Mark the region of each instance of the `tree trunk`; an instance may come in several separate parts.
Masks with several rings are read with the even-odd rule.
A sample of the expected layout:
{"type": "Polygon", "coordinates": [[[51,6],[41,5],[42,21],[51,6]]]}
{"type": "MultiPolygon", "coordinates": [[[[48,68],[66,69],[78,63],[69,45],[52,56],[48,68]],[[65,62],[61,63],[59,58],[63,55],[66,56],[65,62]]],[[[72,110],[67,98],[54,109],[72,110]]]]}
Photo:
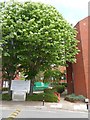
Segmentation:
{"type": "Polygon", "coordinates": [[[8,80],[9,90],[8,88],[8,93],[11,97],[12,94],[12,91],[10,90],[11,86],[11,81],[13,80],[9,79],[11,80],[8,80]]]}
{"type": "Polygon", "coordinates": [[[34,82],[35,78],[33,78],[30,83],[30,90],[29,95],[33,95],[33,90],[34,82]]]}

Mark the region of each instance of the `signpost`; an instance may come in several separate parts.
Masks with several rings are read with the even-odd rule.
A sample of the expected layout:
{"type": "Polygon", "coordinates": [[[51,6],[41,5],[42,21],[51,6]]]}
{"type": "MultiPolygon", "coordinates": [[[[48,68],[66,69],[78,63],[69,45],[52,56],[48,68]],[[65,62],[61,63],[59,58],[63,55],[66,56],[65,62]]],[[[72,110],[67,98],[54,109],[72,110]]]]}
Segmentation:
{"type": "Polygon", "coordinates": [[[12,80],[11,86],[12,96],[12,100],[15,101],[25,101],[26,97],[26,93],[29,93],[30,89],[30,80],[12,80]]]}

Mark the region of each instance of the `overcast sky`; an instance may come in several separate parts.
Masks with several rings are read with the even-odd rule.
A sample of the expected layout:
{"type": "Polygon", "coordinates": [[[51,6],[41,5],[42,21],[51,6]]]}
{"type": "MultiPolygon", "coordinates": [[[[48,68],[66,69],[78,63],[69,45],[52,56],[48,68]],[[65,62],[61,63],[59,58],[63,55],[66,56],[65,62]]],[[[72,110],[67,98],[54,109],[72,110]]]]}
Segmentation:
{"type": "MultiPolygon", "coordinates": [[[[74,25],[79,21],[82,19],[83,19],[88,16],[88,3],[90,0],[32,0],[31,1],[38,2],[42,2],[46,4],[50,4],[54,6],[63,16],[67,21],[74,25]]],[[[23,2],[25,1],[29,1],[31,0],[14,0],[15,1],[23,2]]],[[[0,0],[1,1],[11,1],[9,0],[0,0]]]]}

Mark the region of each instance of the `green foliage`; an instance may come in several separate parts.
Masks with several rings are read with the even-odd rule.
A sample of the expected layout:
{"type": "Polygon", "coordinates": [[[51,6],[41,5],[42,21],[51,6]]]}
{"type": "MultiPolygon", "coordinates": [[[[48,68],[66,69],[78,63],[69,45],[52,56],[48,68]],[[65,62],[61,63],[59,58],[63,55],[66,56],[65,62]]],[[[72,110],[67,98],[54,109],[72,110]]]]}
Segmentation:
{"type": "Polygon", "coordinates": [[[59,85],[59,82],[55,82],[57,81],[53,82],[49,85],[51,85],[51,87],[55,87],[55,86],[59,85]]]}
{"type": "Polygon", "coordinates": [[[3,94],[2,95],[2,100],[10,101],[12,99],[10,95],[7,93],[3,94]]]}
{"type": "Polygon", "coordinates": [[[53,94],[51,94],[47,93],[46,95],[45,93],[45,101],[48,102],[58,102],[58,100],[57,96],[56,96],[53,94]]]}
{"type": "Polygon", "coordinates": [[[66,87],[67,87],[67,83],[61,83],[61,85],[65,86],[66,87]]]}
{"type": "Polygon", "coordinates": [[[27,101],[43,101],[43,96],[44,94],[44,98],[45,102],[57,102],[58,100],[58,98],[52,93],[53,94],[47,93],[41,93],[37,94],[33,94],[32,96],[27,95],[27,101]]]}
{"type": "Polygon", "coordinates": [[[43,93],[39,93],[41,94],[33,94],[32,96],[28,95],[27,96],[26,100],[29,101],[42,101],[43,99],[43,93]]]}
{"type": "Polygon", "coordinates": [[[12,4],[10,3],[6,4],[6,5],[2,10],[1,8],[2,19],[1,17],[2,31],[2,39],[4,42],[3,46],[2,44],[3,52],[2,54],[4,78],[9,79],[13,79],[15,76],[15,74],[18,64],[21,64],[24,70],[25,75],[28,75],[27,79],[31,79],[34,78],[39,71],[44,70],[50,68],[51,64],[62,65],[66,65],[66,61],[70,62],[74,62],[76,61],[75,57],[78,52],[78,48],[76,47],[78,42],[75,38],[76,36],[76,32],[74,28],[68,23],[56,9],[52,6],[40,3],[31,2],[27,2],[23,4],[14,2],[12,4]]]}
{"type": "Polygon", "coordinates": [[[44,77],[44,73],[45,72],[41,71],[35,76],[35,80],[36,82],[42,80],[42,82],[44,77]]]}
{"type": "Polygon", "coordinates": [[[8,91],[9,88],[2,88],[2,91],[8,91]]]}
{"type": "Polygon", "coordinates": [[[56,86],[52,89],[56,90],[56,92],[60,93],[60,94],[64,92],[65,88],[65,86],[63,85],[59,85],[57,86],[56,86]]]}
{"type": "Polygon", "coordinates": [[[65,86],[63,85],[58,85],[56,86],[51,89],[49,89],[49,88],[44,90],[45,93],[52,93],[56,92],[60,93],[60,94],[64,92],[65,88],[65,86]]]}
{"type": "Polygon", "coordinates": [[[23,72],[20,72],[20,80],[25,80],[25,77],[23,72]]]}
{"type": "MultiPolygon", "coordinates": [[[[31,96],[27,94],[26,101],[43,101],[43,96],[44,94],[44,98],[45,102],[58,102],[58,98],[52,93],[53,94],[49,93],[40,93],[38,94],[34,94],[31,96]]],[[[7,93],[6,94],[2,94],[2,100],[10,101],[12,99],[10,95],[7,93]]]]}
{"type": "Polygon", "coordinates": [[[48,93],[51,94],[57,91],[54,89],[50,89],[48,88],[44,90],[44,93],[48,93]]]}
{"type": "Polygon", "coordinates": [[[79,95],[77,96],[74,94],[69,94],[71,95],[67,95],[65,98],[65,100],[72,102],[76,102],[79,101],[84,102],[85,101],[85,97],[83,95],[79,95]]]}
{"type": "Polygon", "coordinates": [[[52,77],[54,81],[59,81],[62,74],[59,70],[54,70],[48,69],[50,70],[45,71],[44,75],[44,79],[48,79],[52,80],[52,77]]]}

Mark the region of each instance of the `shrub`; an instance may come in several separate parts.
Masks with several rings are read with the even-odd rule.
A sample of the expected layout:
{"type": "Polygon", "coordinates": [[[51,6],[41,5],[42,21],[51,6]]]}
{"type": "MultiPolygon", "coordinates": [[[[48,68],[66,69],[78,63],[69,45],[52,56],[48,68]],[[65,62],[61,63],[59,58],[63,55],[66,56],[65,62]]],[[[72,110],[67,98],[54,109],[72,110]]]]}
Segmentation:
{"type": "Polygon", "coordinates": [[[45,101],[48,102],[58,102],[58,97],[53,94],[51,94],[47,93],[49,94],[45,94],[45,101]]]}
{"type": "Polygon", "coordinates": [[[44,90],[44,93],[53,93],[57,90],[48,88],[44,90]]]}
{"type": "Polygon", "coordinates": [[[47,93],[40,93],[38,94],[33,94],[32,96],[28,95],[27,94],[27,99],[25,100],[30,101],[43,101],[43,96],[44,94],[44,98],[45,102],[57,102],[58,100],[58,98],[52,93],[53,94],[47,93]]]}
{"type": "MultiPolygon", "coordinates": [[[[34,94],[31,96],[27,94],[26,100],[29,101],[43,101],[43,95],[44,97],[45,102],[58,102],[58,100],[57,96],[56,96],[52,93],[53,94],[47,93],[41,93],[37,94],[34,94]]],[[[2,100],[5,100],[10,101],[12,99],[10,95],[7,93],[3,94],[2,95],[2,100]]]]}
{"type": "Polygon", "coordinates": [[[79,95],[78,98],[80,101],[84,102],[86,98],[87,97],[82,96],[84,95],[79,95]]]}
{"type": "Polygon", "coordinates": [[[12,99],[10,95],[7,93],[3,94],[2,95],[2,100],[5,100],[10,101],[12,99]]]}
{"type": "Polygon", "coordinates": [[[52,89],[56,90],[56,92],[60,93],[60,94],[64,92],[65,88],[65,86],[61,85],[59,85],[55,87],[52,89]]]}
{"type": "Polygon", "coordinates": [[[27,95],[27,96],[26,100],[29,101],[42,101],[43,99],[43,93],[39,93],[41,94],[34,94],[30,96],[31,95],[27,95]]]}
{"type": "Polygon", "coordinates": [[[74,94],[69,94],[71,95],[67,95],[65,98],[65,100],[72,102],[76,102],[79,101],[84,102],[85,98],[83,95],[79,95],[77,96],[74,94]]]}
{"type": "Polygon", "coordinates": [[[5,88],[0,89],[3,91],[8,91],[8,88],[5,87],[5,88]]]}
{"type": "Polygon", "coordinates": [[[67,83],[61,83],[61,85],[65,86],[66,87],[67,87],[67,83]]]}

